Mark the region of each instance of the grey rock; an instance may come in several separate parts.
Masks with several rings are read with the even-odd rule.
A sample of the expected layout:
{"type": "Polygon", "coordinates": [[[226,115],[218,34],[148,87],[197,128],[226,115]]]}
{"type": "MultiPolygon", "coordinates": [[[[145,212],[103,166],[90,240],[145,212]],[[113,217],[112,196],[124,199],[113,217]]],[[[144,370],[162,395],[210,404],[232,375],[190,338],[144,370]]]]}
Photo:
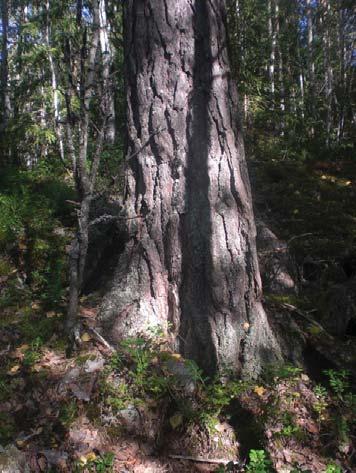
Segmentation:
{"type": "Polygon", "coordinates": [[[69,384],[78,379],[80,375],[80,369],[79,367],[75,367],[67,372],[61,381],[61,385],[64,385],[69,384]]]}
{"type": "Polygon", "coordinates": [[[346,333],[351,322],[354,321],[356,327],[356,279],[354,278],[345,283],[332,286],[320,299],[320,305],[319,309],[322,314],[322,323],[326,330],[335,335],[343,336],[346,333]]]}
{"type": "Polygon", "coordinates": [[[196,382],[191,371],[187,365],[183,362],[179,360],[171,359],[173,360],[168,360],[165,364],[168,371],[176,377],[176,379],[183,389],[185,394],[189,396],[195,393],[196,387],[196,382]]]}
{"type": "Polygon", "coordinates": [[[82,368],[76,367],[67,372],[61,381],[59,385],[59,392],[63,395],[66,391],[70,390],[77,399],[88,402],[89,401],[97,378],[96,372],[101,368],[98,368],[104,365],[97,360],[93,360],[91,364],[87,364],[89,359],[82,368]]]}
{"type": "Polygon", "coordinates": [[[25,454],[19,450],[14,445],[10,445],[5,448],[0,445],[0,473],[30,473],[30,470],[27,464],[28,463],[25,454]]]}
{"type": "Polygon", "coordinates": [[[129,405],[124,409],[120,410],[117,415],[119,419],[122,423],[127,431],[127,432],[132,433],[136,433],[140,432],[141,428],[141,419],[140,414],[137,408],[133,405],[129,405]]]}
{"type": "Polygon", "coordinates": [[[297,286],[295,281],[296,277],[294,276],[297,272],[289,251],[287,243],[280,240],[262,220],[256,222],[257,235],[256,239],[260,269],[264,289],[277,293],[297,293],[297,286]]]}
{"type": "Polygon", "coordinates": [[[50,466],[60,466],[66,463],[69,457],[67,453],[65,452],[54,450],[42,450],[41,452],[46,458],[50,466]]]}
{"type": "Polygon", "coordinates": [[[297,366],[302,366],[304,362],[304,352],[307,342],[305,335],[296,322],[291,314],[286,310],[278,310],[274,307],[269,307],[268,303],[265,303],[265,308],[268,314],[270,322],[272,325],[282,351],[283,359],[297,366]]]}
{"type": "Polygon", "coordinates": [[[105,362],[103,358],[97,358],[93,360],[87,360],[84,365],[84,371],[87,373],[91,373],[102,370],[105,362]]]}
{"type": "Polygon", "coordinates": [[[90,401],[91,389],[91,385],[89,389],[85,390],[84,388],[88,387],[86,386],[83,387],[83,388],[75,384],[74,384],[70,386],[73,394],[78,400],[82,400],[83,401],[88,402],[90,401]]]}

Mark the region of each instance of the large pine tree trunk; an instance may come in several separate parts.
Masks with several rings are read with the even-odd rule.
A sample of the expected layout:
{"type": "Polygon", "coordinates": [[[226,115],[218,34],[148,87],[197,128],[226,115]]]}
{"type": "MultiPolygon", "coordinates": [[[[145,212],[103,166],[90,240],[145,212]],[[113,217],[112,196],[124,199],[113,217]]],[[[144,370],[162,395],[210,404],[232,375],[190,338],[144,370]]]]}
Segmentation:
{"type": "Polygon", "coordinates": [[[127,214],[127,244],[121,256],[111,289],[104,299],[100,318],[106,335],[114,340],[146,330],[148,326],[159,324],[168,329],[179,350],[210,372],[224,365],[249,375],[256,374],[263,363],[275,359],[279,352],[260,301],[261,291],[255,244],[255,231],[249,183],[237,110],[237,96],[230,75],[226,46],[225,4],[223,0],[198,1],[190,0],[129,0],[126,5],[125,19],[128,143],[125,206],[127,214]]]}

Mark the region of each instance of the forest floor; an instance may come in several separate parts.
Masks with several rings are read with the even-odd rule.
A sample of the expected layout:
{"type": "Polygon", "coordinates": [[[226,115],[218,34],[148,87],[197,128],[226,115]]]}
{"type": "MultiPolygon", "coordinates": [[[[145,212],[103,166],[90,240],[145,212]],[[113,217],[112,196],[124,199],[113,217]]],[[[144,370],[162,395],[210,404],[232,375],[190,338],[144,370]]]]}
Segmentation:
{"type": "MultiPolygon", "coordinates": [[[[0,471],[161,473],[166,472],[293,472],[332,473],[356,471],[355,319],[348,320],[343,334],[335,336],[324,329],[324,294],[335,285],[349,284],[356,273],[353,257],[356,253],[356,208],[353,204],[356,193],[356,165],[349,159],[296,162],[284,156],[271,160],[261,152],[251,164],[254,186],[258,187],[257,207],[280,238],[288,242],[299,272],[300,292],[290,294],[266,293],[265,304],[270,315],[278,314],[281,326],[287,323],[309,357],[309,364],[272,366],[258,381],[248,382],[229,378],[228,373],[219,379],[207,379],[194,363],[171,351],[159,329],[153,329],[151,336],[127,340],[114,352],[96,336],[95,323],[100,294],[90,294],[81,298],[82,343],[77,352],[69,353],[62,327],[67,303],[65,291],[52,306],[39,292],[40,278],[34,273],[33,291],[21,281],[21,272],[28,262],[30,242],[23,236],[17,245],[16,258],[6,255],[0,260],[0,471]]],[[[32,230],[31,251],[32,265],[42,250],[48,256],[48,242],[57,244],[57,251],[63,252],[68,239],[58,242],[58,234],[71,234],[73,219],[65,215],[47,230],[40,229],[40,243],[32,236],[37,228],[27,216],[27,223],[32,230]]]]}
{"type": "Polygon", "coordinates": [[[206,380],[197,368],[170,351],[160,334],[154,334],[151,340],[140,338],[128,341],[114,354],[90,335],[97,309],[83,300],[82,312],[83,325],[88,329],[82,333],[82,347],[75,355],[66,356],[65,341],[61,336],[62,311],[43,312],[39,303],[34,301],[31,308],[25,307],[11,314],[11,321],[0,329],[1,344],[6,347],[1,353],[0,433],[3,444],[11,445],[10,453],[25,463],[31,472],[52,471],[74,472],[87,471],[145,472],[246,471],[270,471],[269,457],[276,471],[303,471],[322,472],[353,471],[355,445],[354,428],[356,396],[351,393],[346,371],[330,370],[325,376],[325,383],[316,383],[299,368],[289,365],[271,367],[271,372],[257,382],[206,380]],[[217,460],[231,462],[230,467],[220,468],[217,460]],[[179,375],[183,366],[189,368],[183,373],[184,383],[179,375]],[[186,391],[186,378],[194,387],[186,391]],[[181,455],[187,459],[175,460],[173,455],[181,455]],[[254,453],[261,456],[254,460],[254,453]]]}

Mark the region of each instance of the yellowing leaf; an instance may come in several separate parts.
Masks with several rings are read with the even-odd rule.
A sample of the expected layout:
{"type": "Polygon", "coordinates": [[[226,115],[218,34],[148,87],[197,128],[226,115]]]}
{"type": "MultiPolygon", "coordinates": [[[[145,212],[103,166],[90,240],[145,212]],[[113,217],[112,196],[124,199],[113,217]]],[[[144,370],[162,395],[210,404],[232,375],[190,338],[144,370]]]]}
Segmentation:
{"type": "Polygon", "coordinates": [[[97,457],[95,453],[94,452],[90,452],[86,457],[87,461],[94,461],[97,457]]]}
{"type": "Polygon", "coordinates": [[[264,387],[260,386],[256,386],[254,389],[254,391],[257,395],[261,397],[265,392],[266,391],[264,387]]]}
{"type": "Polygon", "coordinates": [[[322,328],[316,325],[310,325],[308,328],[308,332],[312,335],[316,336],[318,335],[322,332],[322,328]]]}
{"type": "Polygon", "coordinates": [[[87,458],[85,456],[81,456],[79,459],[79,463],[83,466],[87,464],[87,458]]]}
{"type": "Polygon", "coordinates": [[[173,429],[175,429],[181,425],[183,421],[183,419],[182,415],[178,413],[178,414],[173,415],[169,420],[170,424],[171,425],[173,429]]]}
{"type": "Polygon", "coordinates": [[[13,375],[17,373],[20,369],[20,365],[16,365],[12,366],[8,372],[8,374],[13,375]]]}
{"type": "Polygon", "coordinates": [[[17,348],[22,352],[23,352],[29,349],[29,345],[28,344],[24,344],[19,347],[17,348]]]}
{"type": "Polygon", "coordinates": [[[48,318],[52,318],[56,316],[56,312],[54,311],[50,311],[46,313],[46,317],[48,318]]]}
{"type": "Polygon", "coordinates": [[[84,332],[81,337],[81,339],[83,342],[87,342],[91,340],[91,336],[86,332],[84,332]]]}
{"type": "Polygon", "coordinates": [[[171,358],[178,360],[179,360],[183,357],[179,354],[177,353],[172,353],[171,356],[171,358]]]}

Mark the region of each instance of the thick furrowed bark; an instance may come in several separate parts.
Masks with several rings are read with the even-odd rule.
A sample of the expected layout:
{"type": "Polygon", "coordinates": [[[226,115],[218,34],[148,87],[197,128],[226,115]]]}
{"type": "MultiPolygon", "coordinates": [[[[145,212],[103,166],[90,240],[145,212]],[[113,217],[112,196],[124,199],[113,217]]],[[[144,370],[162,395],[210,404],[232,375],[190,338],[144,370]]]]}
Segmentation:
{"type": "Polygon", "coordinates": [[[263,363],[278,356],[278,350],[260,302],[260,284],[255,245],[255,233],[249,184],[237,111],[237,95],[230,76],[226,47],[224,0],[205,1],[183,0],[176,2],[154,0],[144,1],[128,1],[125,21],[126,31],[128,122],[128,156],[133,156],[127,163],[127,187],[125,201],[128,220],[128,243],[121,257],[111,290],[104,299],[100,317],[106,334],[114,340],[143,331],[150,325],[159,324],[167,328],[169,321],[172,338],[182,353],[195,359],[209,372],[228,364],[234,371],[257,372],[263,363]]]}

